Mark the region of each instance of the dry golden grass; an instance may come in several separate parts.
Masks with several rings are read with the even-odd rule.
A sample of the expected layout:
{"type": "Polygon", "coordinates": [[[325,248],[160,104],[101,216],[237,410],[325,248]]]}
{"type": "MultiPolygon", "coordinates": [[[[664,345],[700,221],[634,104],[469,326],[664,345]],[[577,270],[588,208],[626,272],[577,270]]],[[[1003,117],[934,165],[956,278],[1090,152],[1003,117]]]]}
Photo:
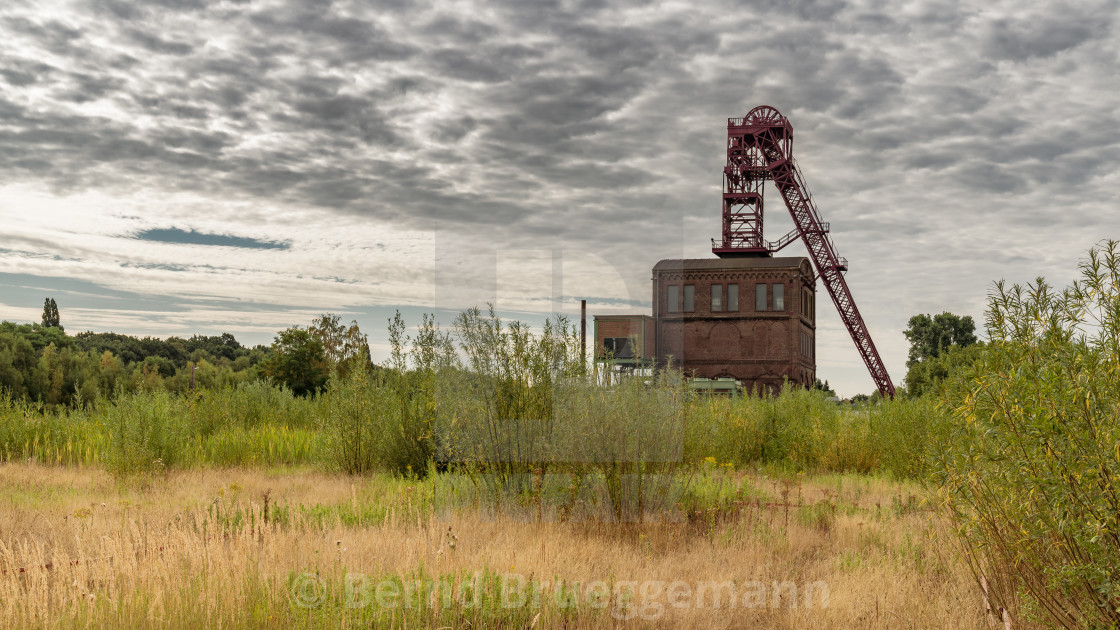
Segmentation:
{"type": "MultiPolygon", "coordinates": [[[[468,509],[436,517],[418,501],[423,485],[384,478],[354,479],[305,471],[274,473],[258,470],[206,470],[172,473],[156,479],[119,482],[103,471],[7,464],[0,467],[0,621],[4,627],[504,627],[907,628],[988,628],[973,581],[933,516],[909,498],[918,488],[864,477],[822,478],[801,481],[788,499],[839,506],[818,519],[798,508],[741,509],[681,523],[640,524],[523,522],[510,518],[486,519],[468,509]],[[496,585],[512,573],[532,582],[579,581],[580,607],[563,609],[546,586],[540,604],[504,609],[496,595],[476,609],[437,597],[424,608],[370,604],[352,609],[345,605],[346,574],[364,574],[374,586],[389,578],[466,579],[484,569],[496,585]],[[715,609],[710,589],[700,603],[695,591],[672,606],[664,585],[678,580],[694,590],[698,584],[733,582],[740,593],[757,579],[768,589],[764,607],[731,606],[726,599],[715,609]],[[772,605],[773,582],[790,581],[802,588],[820,580],[827,586],[827,606],[817,597],[810,606],[772,605]],[[639,594],[609,598],[604,609],[586,605],[589,585],[601,579],[612,591],[628,580],[663,587],[639,594]],[[337,507],[355,511],[374,500],[388,507],[380,523],[346,526],[337,507]],[[302,609],[297,599],[326,592],[322,605],[302,609]],[[313,520],[298,508],[320,505],[330,517],[313,520]],[[307,589],[292,592],[304,573],[318,574],[307,589]],[[271,514],[267,525],[262,515],[267,492],[271,514]]],[[[782,491],[774,482],[758,478],[758,487],[782,491]]]]}

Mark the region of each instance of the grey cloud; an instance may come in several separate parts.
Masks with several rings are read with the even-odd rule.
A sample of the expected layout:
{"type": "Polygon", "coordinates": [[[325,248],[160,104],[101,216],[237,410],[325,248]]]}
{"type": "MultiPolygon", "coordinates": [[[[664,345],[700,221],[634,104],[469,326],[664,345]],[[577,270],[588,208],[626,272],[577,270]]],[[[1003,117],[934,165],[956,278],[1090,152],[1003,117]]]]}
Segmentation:
{"type": "Polygon", "coordinates": [[[935,110],[940,115],[948,115],[955,114],[968,116],[982,109],[991,102],[993,94],[980,88],[957,84],[936,85],[930,92],[935,110]]]}
{"type": "Polygon", "coordinates": [[[107,12],[120,19],[127,20],[131,20],[139,18],[145,15],[147,11],[142,5],[124,0],[90,0],[89,5],[95,15],[102,15],[107,12]]]}
{"type": "Polygon", "coordinates": [[[516,91],[509,94],[521,104],[516,118],[531,125],[542,124],[553,126],[579,125],[588,123],[624,105],[640,89],[638,82],[632,79],[584,76],[567,79],[555,79],[545,78],[525,81],[516,91]]]}
{"type": "Polygon", "coordinates": [[[0,74],[6,82],[15,87],[24,87],[47,79],[50,74],[57,70],[49,64],[31,60],[18,58],[7,58],[2,61],[3,67],[0,67],[0,74]]]}
{"type": "Polygon", "coordinates": [[[405,59],[419,52],[416,47],[396,40],[382,28],[375,23],[354,18],[332,15],[329,2],[300,4],[291,1],[282,11],[254,12],[250,21],[268,37],[290,37],[294,35],[309,37],[311,42],[328,47],[318,52],[329,53],[331,62],[366,62],[405,59]]]}
{"type": "Polygon", "coordinates": [[[445,48],[431,53],[430,57],[433,68],[453,79],[486,83],[496,83],[509,80],[516,69],[516,64],[489,55],[481,54],[464,55],[462,49],[452,48],[445,48]]]}
{"type": "MultiPolygon", "coordinates": [[[[219,3],[215,0],[149,0],[144,3],[137,3],[126,0],[86,0],[95,14],[103,15],[108,14],[123,20],[139,20],[149,17],[156,11],[189,12],[197,11],[219,3]]],[[[247,0],[229,0],[233,4],[245,4],[247,0]]]]}
{"type": "Polygon", "coordinates": [[[74,86],[69,90],[63,93],[59,97],[64,100],[80,103],[98,100],[114,93],[124,86],[123,82],[113,77],[98,76],[82,73],[71,75],[74,86]]]}
{"type": "Polygon", "coordinates": [[[1011,193],[1025,190],[1028,181],[1018,172],[997,164],[969,160],[962,163],[952,169],[954,178],[961,183],[976,192],[987,192],[1001,194],[1011,193]]]}
{"type": "Polygon", "coordinates": [[[234,140],[229,134],[218,132],[206,132],[178,129],[171,129],[158,132],[149,137],[149,141],[157,145],[164,146],[174,149],[185,149],[204,154],[212,154],[218,152],[232,144],[234,140]]]}
{"type": "Polygon", "coordinates": [[[419,32],[427,38],[437,41],[448,41],[463,44],[480,44],[500,34],[500,30],[493,25],[472,19],[466,19],[445,15],[437,15],[420,27],[419,32]]]}
{"type": "Polygon", "coordinates": [[[329,207],[343,207],[367,196],[371,192],[367,188],[368,182],[351,178],[336,180],[318,178],[301,187],[300,191],[306,198],[315,200],[317,204],[329,207]]]}
{"type": "Polygon", "coordinates": [[[12,31],[30,36],[43,45],[49,51],[61,54],[73,53],[79,50],[74,44],[83,37],[82,31],[53,20],[44,23],[21,17],[11,17],[3,20],[12,31]]]}
{"type": "Polygon", "coordinates": [[[841,0],[764,0],[757,3],[758,7],[772,11],[794,15],[803,20],[812,21],[830,21],[847,8],[847,3],[841,0]]]}
{"type": "Polygon", "coordinates": [[[138,44],[145,49],[152,52],[172,55],[183,56],[190,54],[194,50],[194,46],[183,42],[177,42],[165,39],[154,34],[137,29],[130,29],[126,31],[127,37],[138,44]]]}
{"type": "Polygon", "coordinates": [[[0,97],[0,119],[10,124],[21,122],[25,119],[25,108],[19,105],[0,97]]]}
{"type": "Polygon", "coordinates": [[[965,4],[957,0],[938,1],[934,0],[915,7],[915,11],[908,15],[908,22],[918,27],[916,35],[927,34],[942,36],[958,31],[968,20],[980,12],[982,6],[965,4]]]}
{"type": "Polygon", "coordinates": [[[435,129],[437,138],[441,141],[449,143],[455,143],[461,140],[479,126],[479,121],[468,115],[441,121],[436,124],[435,129]]]}
{"type": "Polygon", "coordinates": [[[1112,16],[1095,12],[1082,14],[1077,11],[1064,8],[1051,15],[1026,18],[994,20],[988,27],[983,43],[985,53],[997,59],[1020,61],[1036,57],[1047,57],[1075,47],[1093,38],[1105,35],[1108,31],[1112,16]]]}
{"type": "Polygon", "coordinates": [[[107,66],[116,70],[128,71],[137,67],[141,62],[139,59],[133,56],[125,54],[121,54],[108,57],[104,60],[107,66]]]}
{"type": "Polygon", "coordinates": [[[914,152],[905,159],[905,164],[908,169],[928,169],[939,170],[951,167],[960,160],[960,156],[957,152],[951,151],[943,150],[941,151],[930,151],[914,152]]]}
{"type": "MultiPolygon", "coordinates": [[[[150,3],[165,9],[184,11],[189,11],[203,9],[211,5],[218,4],[219,0],[150,0],[150,3]]],[[[246,4],[245,0],[235,0],[234,4],[246,4]]]]}
{"type": "Polygon", "coordinates": [[[273,120],[286,126],[310,129],[320,129],[338,134],[337,141],[348,147],[353,141],[387,147],[401,144],[403,140],[390,119],[373,104],[370,99],[343,95],[335,95],[330,97],[300,99],[292,103],[295,114],[280,112],[273,115],[273,120]]]}

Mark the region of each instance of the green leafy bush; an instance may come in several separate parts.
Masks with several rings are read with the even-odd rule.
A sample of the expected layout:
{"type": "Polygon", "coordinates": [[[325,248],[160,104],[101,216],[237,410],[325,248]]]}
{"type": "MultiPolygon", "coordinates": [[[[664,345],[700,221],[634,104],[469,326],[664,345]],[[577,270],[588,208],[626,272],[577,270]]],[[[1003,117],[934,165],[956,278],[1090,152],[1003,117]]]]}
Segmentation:
{"type": "Polygon", "coordinates": [[[387,429],[391,422],[389,416],[396,413],[395,399],[389,390],[372,382],[368,372],[359,369],[344,379],[332,379],[329,389],[322,397],[324,412],[322,427],[330,460],[338,469],[349,474],[364,474],[379,468],[383,461],[387,429]]]}
{"type": "Polygon", "coordinates": [[[576,380],[557,383],[554,390],[555,416],[547,451],[551,458],[564,464],[571,473],[589,479],[588,487],[604,495],[602,505],[610,507],[605,517],[619,521],[641,521],[648,513],[661,512],[671,507],[684,489],[676,475],[685,463],[684,452],[686,415],[689,393],[677,374],[663,373],[648,382],[641,378],[623,378],[610,387],[602,387],[576,380]]]}
{"type": "Polygon", "coordinates": [[[433,317],[425,315],[415,340],[405,335],[405,325],[399,311],[388,325],[391,349],[390,366],[380,369],[354,368],[344,376],[336,374],[321,401],[328,456],[339,469],[350,474],[363,474],[376,470],[385,470],[401,475],[423,476],[427,474],[435,446],[434,432],[436,411],[435,401],[437,384],[448,375],[453,353],[449,349],[449,339],[439,331],[433,317]],[[411,370],[407,361],[412,356],[411,370]]]}
{"type": "Polygon", "coordinates": [[[696,397],[689,403],[685,460],[695,462],[707,457],[741,466],[769,465],[793,471],[830,471],[834,472],[887,473],[898,478],[920,478],[928,472],[930,443],[945,425],[945,415],[932,400],[920,399],[881,400],[873,404],[853,405],[830,402],[820,390],[787,388],[776,397],[749,396],[733,399],[718,397],[696,397]]]}
{"type": "Polygon", "coordinates": [[[456,320],[454,334],[463,359],[448,362],[435,382],[435,404],[438,410],[441,456],[475,470],[486,469],[488,481],[500,485],[525,482],[526,476],[551,457],[550,447],[554,429],[554,387],[566,380],[584,374],[579,358],[578,336],[563,317],[545,323],[542,333],[538,335],[522,322],[505,323],[491,309],[485,316],[477,308],[464,311],[456,320]]]}
{"type": "Polygon", "coordinates": [[[159,472],[167,467],[179,465],[193,436],[187,421],[187,407],[180,397],[162,390],[158,390],[141,395],[126,395],[118,397],[114,404],[106,407],[105,422],[110,433],[111,447],[109,464],[113,471],[120,474],[159,472]]]}
{"type": "Polygon", "coordinates": [[[1080,266],[1081,276],[1070,288],[1058,293],[1043,278],[1028,286],[998,284],[989,299],[986,325],[990,341],[971,370],[954,381],[944,395],[956,421],[940,446],[938,482],[943,486],[943,508],[955,519],[977,576],[991,585],[993,602],[1015,614],[1025,605],[1044,612],[1051,623],[1067,628],[1114,628],[1120,626],[1120,298],[1120,254],[1116,241],[1094,249],[1080,266]]]}

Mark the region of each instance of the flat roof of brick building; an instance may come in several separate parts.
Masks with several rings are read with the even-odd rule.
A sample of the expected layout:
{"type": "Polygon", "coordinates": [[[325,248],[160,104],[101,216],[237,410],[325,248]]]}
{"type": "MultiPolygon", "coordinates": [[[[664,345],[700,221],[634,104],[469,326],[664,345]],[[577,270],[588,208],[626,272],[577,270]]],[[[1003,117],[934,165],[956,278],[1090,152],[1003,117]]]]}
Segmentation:
{"type": "Polygon", "coordinates": [[[746,269],[769,268],[797,268],[809,260],[805,257],[746,257],[742,258],[714,258],[692,259],[667,259],[657,262],[652,271],[664,270],[699,269],[746,269]]]}

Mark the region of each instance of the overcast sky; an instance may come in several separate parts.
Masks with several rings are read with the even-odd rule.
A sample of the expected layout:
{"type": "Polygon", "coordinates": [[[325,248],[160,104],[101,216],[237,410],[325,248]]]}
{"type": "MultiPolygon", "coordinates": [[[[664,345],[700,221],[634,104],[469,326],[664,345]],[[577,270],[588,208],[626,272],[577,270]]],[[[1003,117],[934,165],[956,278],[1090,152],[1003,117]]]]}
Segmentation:
{"type": "MultiPolygon", "coordinates": [[[[44,297],[56,297],[65,328],[160,336],[231,331],[245,344],[269,343],[276,331],[328,311],[357,319],[383,357],[386,318],[399,306],[414,324],[420,312],[494,302],[502,311],[532,319],[555,310],[578,316],[578,299],[588,298],[590,313],[649,312],[651,266],[661,258],[708,257],[719,228],[726,120],[762,103],[777,107],[795,126],[794,153],[840,254],[851,261],[847,280],[894,380],[904,377],[907,345],[902,332],[910,315],[946,311],[981,317],[993,280],[1028,281],[1041,274],[1062,285],[1072,278],[1079,258],[1099,239],[1120,237],[1120,96],[1118,2],[563,2],[251,1],[4,0],[0,11],[0,320],[39,321],[44,297]]],[[[818,374],[847,396],[875,388],[823,290],[819,300],[818,374]]],[[[768,239],[776,239],[793,225],[773,188],[766,209],[768,239]]],[[[805,255],[799,242],[782,254],[805,255]]]]}

